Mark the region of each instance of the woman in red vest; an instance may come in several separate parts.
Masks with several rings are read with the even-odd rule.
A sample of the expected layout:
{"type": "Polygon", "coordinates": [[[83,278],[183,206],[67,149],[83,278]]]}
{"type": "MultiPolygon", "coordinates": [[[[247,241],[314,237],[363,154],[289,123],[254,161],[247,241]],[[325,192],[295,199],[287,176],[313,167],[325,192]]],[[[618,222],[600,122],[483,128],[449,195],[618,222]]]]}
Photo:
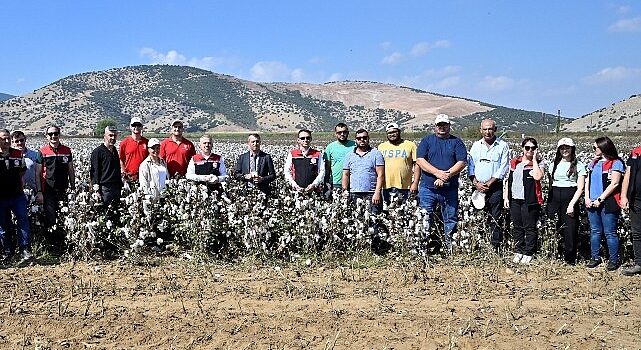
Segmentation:
{"type": "Polygon", "coordinates": [[[512,225],[512,233],[515,245],[515,254],[512,262],[526,264],[530,263],[537,249],[538,235],[537,225],[543,200],[540,181],[543,177],[545,172],[545,165],[538,154],[538,144],[535,138],[525,138],[522,142],[523,154],[510,161],[509,175],[506,182],[507,188],[504,188],[504,206],[509,209],[512,225]]]}
{"type": "Polygon", "coordinates": [[[617,234],[617,224],[620,213],[620,199],[622,175],[625,170],[624,162],[619,158],[617,150],[611,139],[607,137],[601,137],[596,139],[593,146],[595,157],[588,167],[589,175],[587,179],[585,194],[585,203],[591,228],[591,259],[587,266],[589,268],[594,268],[601,264],[600,249],[603,238],[605,238],[609,255],[609,260],[606,270],[613,271],[619,268],[618,256],[619,252],[619,238],[617,234]]]}

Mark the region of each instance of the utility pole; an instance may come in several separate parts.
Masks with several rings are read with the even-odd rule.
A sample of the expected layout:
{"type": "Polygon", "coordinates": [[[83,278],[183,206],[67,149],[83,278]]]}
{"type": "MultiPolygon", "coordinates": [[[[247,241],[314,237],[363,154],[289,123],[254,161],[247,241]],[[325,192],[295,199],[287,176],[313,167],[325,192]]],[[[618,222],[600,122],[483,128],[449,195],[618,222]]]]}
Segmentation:
{"type": "Polygon", "coordinates": [[[560,108],[558,111],[557,117],[556,130],[556,134],[559,134],[560,130],[561,118],[560,108]]]}

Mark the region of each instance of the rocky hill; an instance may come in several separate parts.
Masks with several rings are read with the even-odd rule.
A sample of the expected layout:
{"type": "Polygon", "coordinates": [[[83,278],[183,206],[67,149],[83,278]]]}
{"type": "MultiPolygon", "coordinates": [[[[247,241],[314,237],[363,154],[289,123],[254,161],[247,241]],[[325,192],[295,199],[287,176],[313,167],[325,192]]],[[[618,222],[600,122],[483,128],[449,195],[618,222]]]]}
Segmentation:
{"type": "Polygon", "coordinates": [[[3,93],[0,93],[0,101],[2,101],[10,99],[15,97],[15,96],[3,93]]]}
{"type": "Polygon", "coordinates": [[[612,132],[641,130],[641,95],[631,95],[628,99],[615,103],[608,107],[603,108],[574,120],[568,124],[564,125],[563,130],[570,131],[608,131],[612,132]]]}
{"type": "Polygon", "coordinates": [[[508,129],[523,132],[542,129],[541,121],[546,119],[546,127],[553,128],[556,122],[555,116],[542,117],[540,112],[523,111],[458,97],[441,95],[410,88],[372,82],[349,81],[318,84],[258,83],[191,67],[160,65],[118,68],[69,76],[26,95],[0,102],[0,120],[11,129],[20,129],[33,133],[38,132],[50,124],[62,125],[67,135],[89,135],[98,120],[109,118],[116,120],[125,130],[131,117],[142,117],[147,131],[162,132],[168,131],[171,120],[179,118],[184,120],[188,131],[290,131],[305,127],[314,130],[331,130],[338,121],[346,121],[352,129],[362,127],[372,130],[382,130],[385,124],[392,121],[400,123],[405,129],[422,130],[429,128],[437,114],[444,113],[454,117],[454,122],[460,126],[476,128],[480,119],[489,114],[508,129]]]}

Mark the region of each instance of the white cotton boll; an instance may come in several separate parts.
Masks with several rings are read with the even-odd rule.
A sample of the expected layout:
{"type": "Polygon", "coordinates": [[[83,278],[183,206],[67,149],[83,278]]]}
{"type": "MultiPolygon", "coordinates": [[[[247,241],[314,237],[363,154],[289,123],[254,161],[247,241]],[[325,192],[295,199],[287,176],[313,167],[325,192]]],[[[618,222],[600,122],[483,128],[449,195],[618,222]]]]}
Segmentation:
{"type": "Polygon", "coordinates": [[[107,229],[111,229],[113,226],[112,222],[111,220],[107,220],[106,225],[107,229]]]}
{"type": "Polygon", "coordinates": [[[156,242],[158,246],[159,245],[162,245],[164,241],[162,238],[157,238],[156,242]]]}
{"type": "Polygon", "coordinates": [[[281,271],[281,267],[279,266],[275,266],[274,269],[275,271],[280,272],[281,271]]]}
{"type": "Polygon", "coordinates": [[[62,206],[64,207],[60,208],[60,211],[63,213],[67,213],[69,212],[69,208],[66,206],[62,206]]]}
{"type": "Polygon", "coordinates": [[[144,241],[140,239],[137,239],[135,243],[136,246],[141,247],[144,245],[144,241]]]}
{"type": "Polygon", "coordinates": [[[307,266],[311,266],[311,259],[307,258],[309,259],[306,259],[305,264],[307,266]]]}

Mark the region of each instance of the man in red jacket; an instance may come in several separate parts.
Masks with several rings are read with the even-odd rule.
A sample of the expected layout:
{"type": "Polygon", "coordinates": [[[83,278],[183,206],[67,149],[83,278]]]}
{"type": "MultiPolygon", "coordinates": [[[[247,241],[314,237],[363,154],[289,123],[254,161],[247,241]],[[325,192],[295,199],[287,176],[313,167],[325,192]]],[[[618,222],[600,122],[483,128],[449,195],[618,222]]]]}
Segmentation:
{"type": "Polygon", "coordinates": [[[190,141],[183,137],[184,125],[181,120],[175,119],[172,124],[172,131],[171,136],[163,140],[160,147],[160,156],[166,163],[169,174],[171,178],[180,177],[185,177],[187,170],[188,164],[191,159],[196,153],[194,144],[190,141]]]}

